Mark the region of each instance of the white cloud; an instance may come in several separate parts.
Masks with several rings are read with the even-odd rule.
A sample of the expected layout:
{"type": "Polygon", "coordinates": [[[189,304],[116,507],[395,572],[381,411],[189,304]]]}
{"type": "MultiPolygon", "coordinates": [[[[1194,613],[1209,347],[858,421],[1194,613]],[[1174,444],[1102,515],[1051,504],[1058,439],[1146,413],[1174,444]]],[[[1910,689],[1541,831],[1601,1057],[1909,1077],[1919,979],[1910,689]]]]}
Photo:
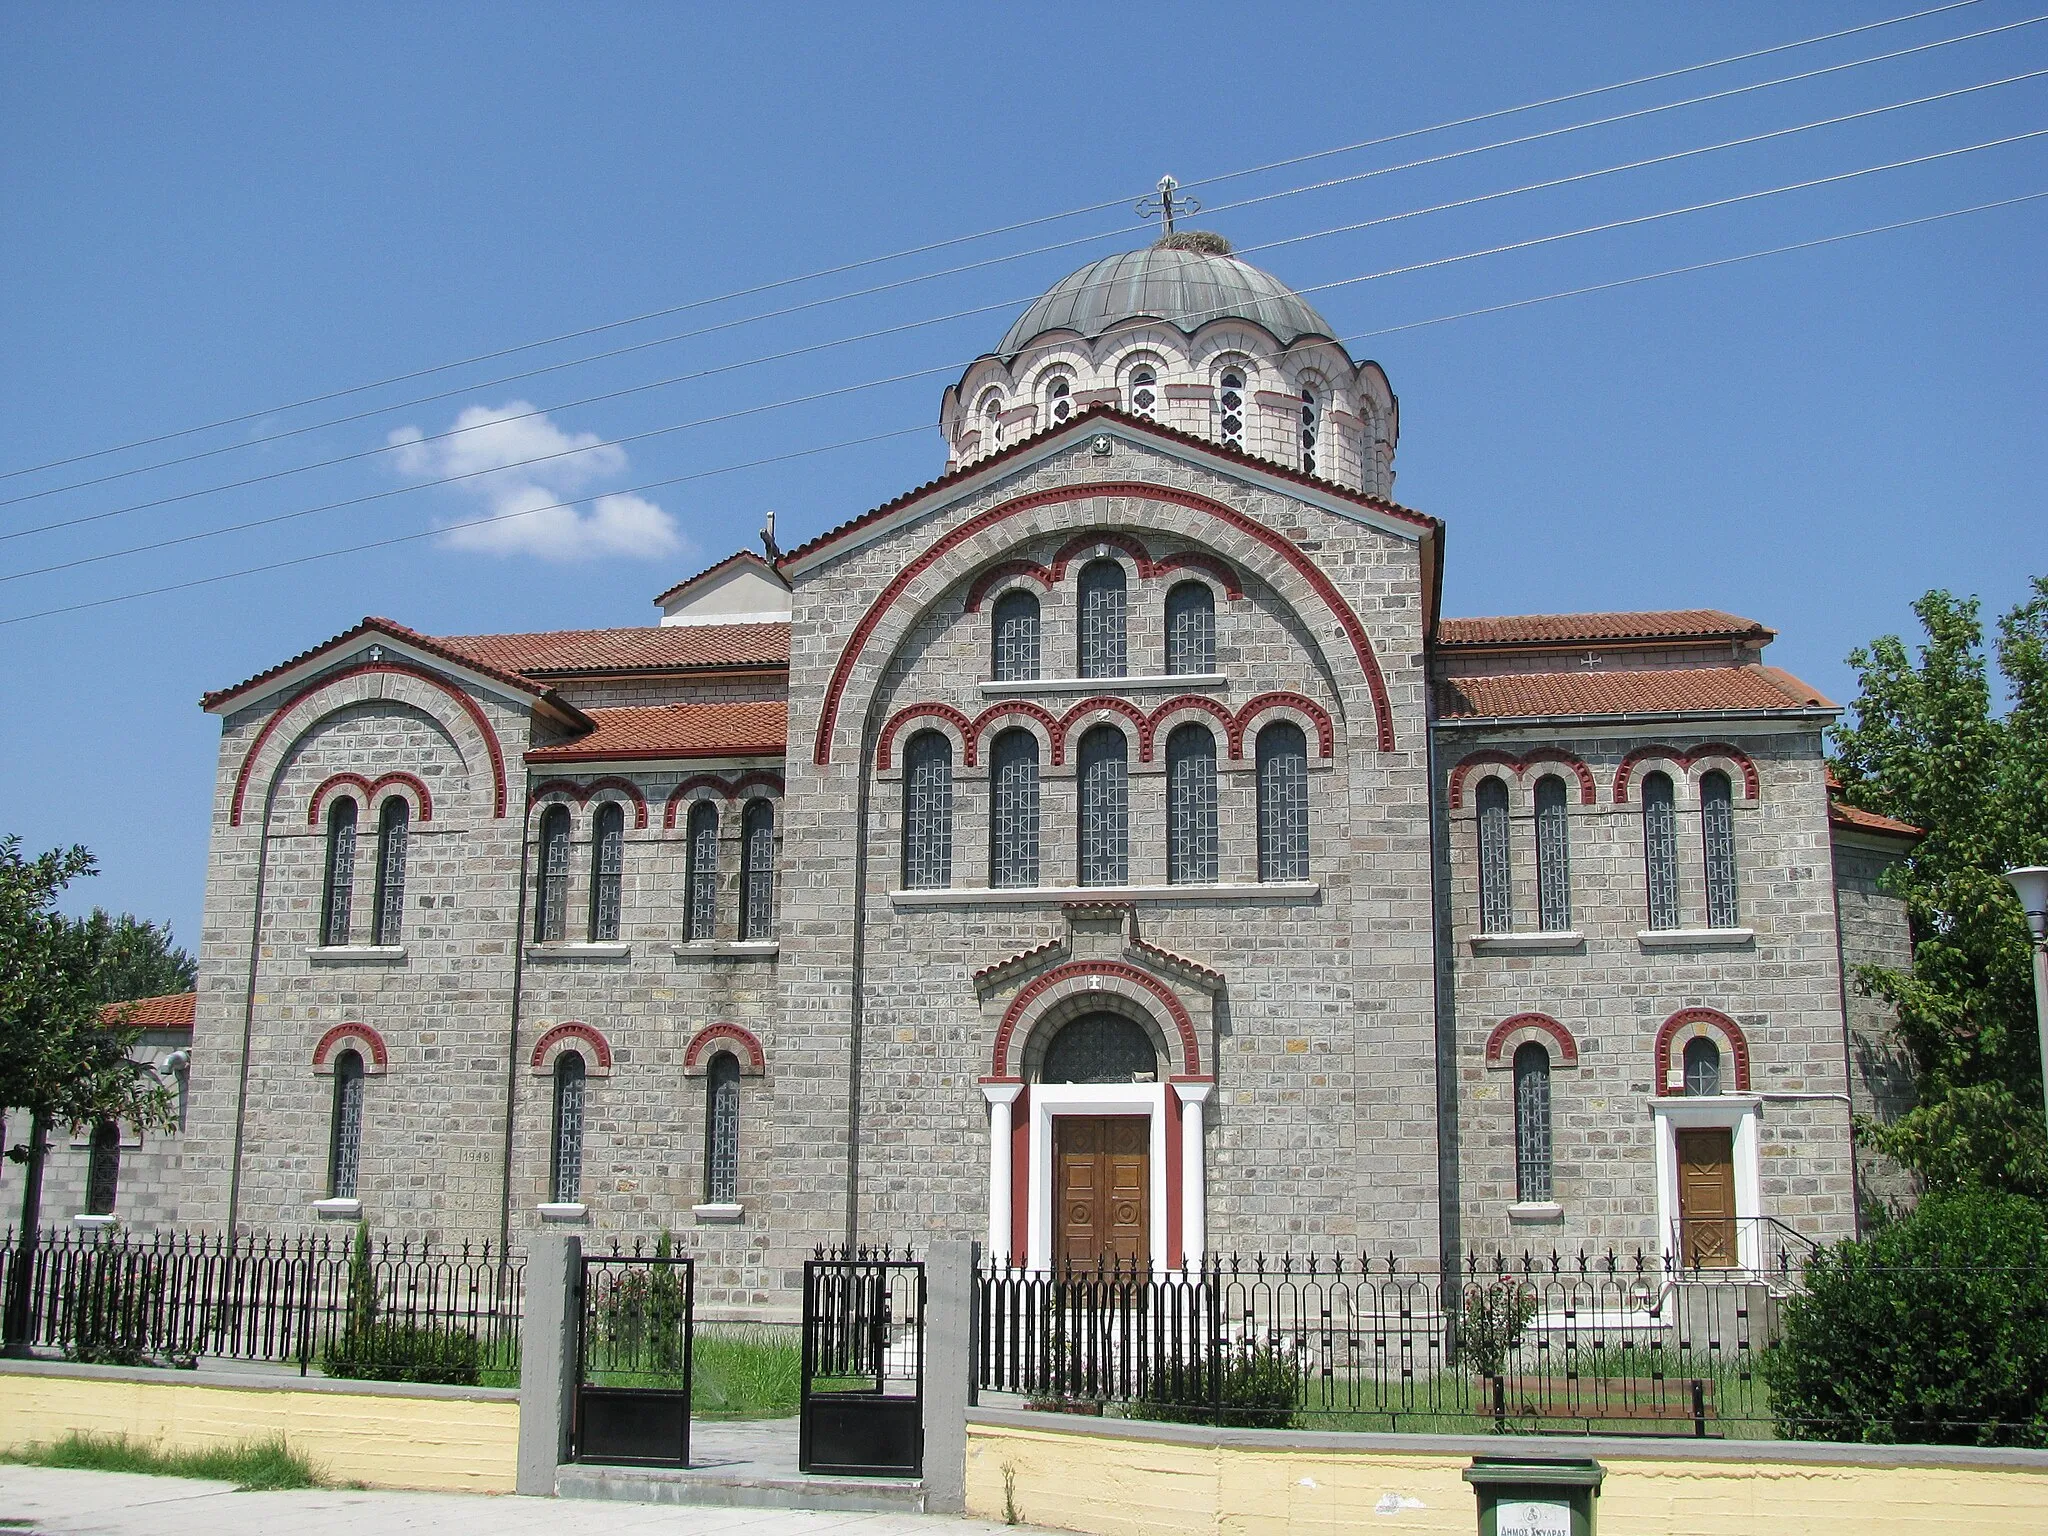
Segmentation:
{"type": "Polygon", "coordinates": [[[454,519],[444,538],[447,546],[504,556],[525,554],[559,562],[613,556],[651,558],[675,555],[688,546],[673,517],[650,500],[626,493],[600,493],[584,507],[569,505],[598,483],[624,473],[629,463],[624,450],[592,433],[567,433],[524,401],[511,401],[501,407],[472,406],[462,410],[453,424],[455,435],[428,442],[420,428],[405,427],[388,434],[399,472],[424,481],[470,475],[451,487],[477,504],[477,510],[454,519]]]}

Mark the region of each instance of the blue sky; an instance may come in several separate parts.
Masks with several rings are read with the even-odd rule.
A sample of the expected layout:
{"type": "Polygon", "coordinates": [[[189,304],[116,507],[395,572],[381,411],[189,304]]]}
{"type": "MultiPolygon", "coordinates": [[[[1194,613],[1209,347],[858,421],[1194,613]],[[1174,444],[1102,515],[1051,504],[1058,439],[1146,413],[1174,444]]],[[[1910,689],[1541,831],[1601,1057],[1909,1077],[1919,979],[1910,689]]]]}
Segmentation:
{"type": "MultiPolygon", "coordinates": [[[[1144,241],[1127,204],[1167,170],[1186,182],[1912,12],[1871,4],[1123,6],[1112,8],[541,6],[16,6],[0,58],[0,471],[258,411],[236,426],[0,482],[9,497],[223,446],[218,456],[1,507],[0,620],[575,496],[511,542],[445,537],[0,627],[0,830],[95,849],[104,871],[76,896],[198,931],[217,728],[195,700],[376,613],[437,633],[643,623],[664,586],[753,539],[767,508],[793,543],[939,472],[939,392],[1030,297],[1088,258],[1144,241]],[[618,445],[493,487],[418,489],[257,529],[30,575],[20,573],[401,487],[466,466],[446,443],[370,452],[520,402],[547,409],[517,440],[618,445]],[[270,408],[338,388],[1112,199],[1108,209],[289,412],[270,408]],[[718,324],[717,332],[511,383],[499,375],[718,324]],[[767,355],[976,308],[987,312],[773,362],[767,355]],[[1066,241],[1081,242],[856,299],[847,292],[1066,241]],[[725,466],[885,433],[904,435],[727,474],[725,466]],[[351,453],[369,457],[213,494],[214,486],[351,453]],[[561,403],[709,369],[706,377],[570,409],[561,403]],[[928,375],[775,410],[775,402],[928,369],[928,375]],[[257,444],[254,439],[370,409],[368,418],[257,444]],[[619,444],[616,440],[738,410],[748,415],[619,444]]],[[[2046,138],[1670,219],[1310,294],[1338,331],[1385,366],[1403,405],[1397,496],[1448,523],[1447,613],[1718,605],[1778,628],[1772,659],[1846,699],[1850,648],[1911,624],[1910,599],[1937,584],[2007,608],[2048,564],[2038,505],[2048,454],[2042,263],[2048,201],[1435,327],[1411,322],[2048,189],[2046,138]]],[[[1301,288],[2048,128],[2048,79],[2036,79],[1646,168],[1290,244],[1250,258],[1301,288]]],[[[1665,113],[1197,218],[1245,247],[2048,69],[2047,23],[1665,113]]],[[[1980,3],[1749,62],[1198,189],[1214,205],[2026,20],[2030,7],[1980,3]]]]}

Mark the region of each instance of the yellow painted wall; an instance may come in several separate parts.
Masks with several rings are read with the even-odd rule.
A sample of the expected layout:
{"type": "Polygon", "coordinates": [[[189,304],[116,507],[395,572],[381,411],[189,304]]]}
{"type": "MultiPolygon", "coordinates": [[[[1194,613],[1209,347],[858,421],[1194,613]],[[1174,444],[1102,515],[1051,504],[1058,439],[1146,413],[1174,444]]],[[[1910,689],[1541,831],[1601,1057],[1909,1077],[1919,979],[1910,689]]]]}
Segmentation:
{"type": "MultiPolygon", "coordinates": [[[[1004,1469],[1010,1470],[1016,1519],[1032,1524],[1106,1536],[1335,1536],[1340,1532],[1474,1533],[1476,1498],[1461,1476],[1470,1455],[1445,1453],[1332,1452],[1218,1447],[969,1424],[967,1456],[968,1513],[994,1521],[1006,1518],[1004,1469]]],[[[1761,1461],[1707,1462],[1602,1455],[1607,1474],[1598,1512],[1600,1536],[1749,1536],[1776,1531],[1788,1536],[2004,1536],[2048,1532],[2048,1469],[1882,1468],[1761,1461]]]]}
{"type": "Polygon", "coordinates": [[[267,1438],[280,1432],[334,1480],[380,1487],[475,1492],[511,1492],[516,1481],[518,1402],[244,1387],[0,1372],[0,1447],[54,1442],[73,1432],[122,1436],[174,1450],[198,1450],[267,1438]]]}

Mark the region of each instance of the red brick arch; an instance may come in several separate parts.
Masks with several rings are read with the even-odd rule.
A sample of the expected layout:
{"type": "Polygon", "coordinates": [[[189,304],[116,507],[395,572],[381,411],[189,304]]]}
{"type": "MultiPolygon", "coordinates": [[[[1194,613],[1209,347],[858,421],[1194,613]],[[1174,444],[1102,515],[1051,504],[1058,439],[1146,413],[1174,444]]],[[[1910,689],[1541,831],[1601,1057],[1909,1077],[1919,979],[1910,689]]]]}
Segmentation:
{"type": "Polygon", "coordinates": [[[1481,766],[1496,765],[1511,769],[1518,780],[1531,768],[1540,765],[1556,765],[1568,768],[1578,782],[1581,805],[1590,806],[1598,803],[1597,785],[1592,771],[1581,759],[1560,749],[1537,748],[1521,758],[1499,750],[1483,750],[1469,754],[1453,768],[1449,783],[1449,808],[1456,811],[1462,807],[1464,786],[1471,771],[1481,766]]]}
{"type": "Polygon", "coordinates": [[[1215,700],[1205,696],[1189,694],[1169,699],[1154,709],[1146,719],[1144,727],[1145,752],[1148,759],[1152,753],[1160,727],[1172,716],[1183,711],[1195,711],[1208,715],[1222,728],[1226,744],[1226,751],[1231,751],[1229,744],[1237,739],[1236,722],[1227,708],[1215,700]]]}
{"type": "Polygon", "coordinates": [[[346,1022],[329,1028],[317,1042],[311,1059],[315,1073],[330,1075],[334,1069],[334,1059],[344,1047],[354,1045],[364,1057],[366,1075],[384,1074],[388,1067],[388,1051],[380,1032],[368,1025],[358,1022],[346,1022]]]}
{"type": "Polygon", "coordinates": [[[361,795],[366,807],[374,806],[380,792],[389,787],[402,787],[411,793],[419,820],[424,823],[432,820],[432,797],[427,785],[414,774],[394,770],[372,780],[354,772],[343,772],[332,775],[318,786],[309,800],[307,825],[318,825],[325,802],[333,790],[345,786],[355,788],[361,795]]]}
{"type": "Polygon", "coordinates": [[[534,1073],[552,1072],[555,1056],[564,1047],[580,1044],[594,1057],[589,1067],[593,1075],[609,1074],[613,1064],[613,1052],[606,1037],[594,1027],[579,1021],[569,1021],[551,1027],[540,1036],[531,1054],[530,1067],[534,1073]]]}
{"type": "Polygon", "coordinates": [[[1674,1096],[1682,1090],[1671,1086],[1672,1047],[1681,1029],[1690,1024],[1704,1025],[1708,1033],[1717,1036],[1732,1064],[1736,1092],[1748,1092],[1751,1087],[1750,1047],[1744,1032],[1734,1019],[1711,1007],[1689,1007],[1673,1013],[1658,1030],[1654,1048],[1655,1090],[1658,1096],[1674,1096]]]}
{"type": "Polygon", "coordinates": [[[1117,961],[1075,961],[1057,966],[1028,982],[1010,1003],[997,1030],[993,1049],[992,1076],[998,1080],[1013,1080],[1018,1076],[1012,1056],[1017,1029],[1035,1002],[1048,991],[1066,981],[1088,977],[1115,979],[1137,986],[1155,999],[1170,1021],[1181,1048],[1182,1072],[1171,1075],[1181,1078],[1203,1077],[1198,1034],[1184,1004],[1163,982],[1136,967],[1117,961]]]}
{"type": "Polygon", "coordinates": [[[1016,578],[1028,578],[1049,589],[1056,585],[1055,577],[1047,567],[1027,559],[1011,559],[999,563],[980,575],[969,588],[964,611],[971,613],[979,611],[990,590],[1001,584],[1006,584],[1016,578]]]}
{"type": "Polygon", "coordinates": [[[1080,701],[1067,710],[1059,721],[1060,757],[1062,761],[1068,755],[1066,749],[1076,729],[1093,716],[1103,713],[1113,713],[1128,721],[1138,748],[1138,761],[1146,762],[1152,759],[1152,746],[1145,713],[1136,705],[1126,700],[1107,696],[1094,696],[1080,701]]]}
{"type": "Polygon", "coordinates": [[[976,747],[971,723],[962,711],[934,701],[909,705],[895,712],[884,725],[877,742],[876,757],[877,768],[884,771],[891,768],[895,737],[907,723],[920,719],[936,719],[953,726],[962,740],[963,766],[972,767],[976,762],[976,747]]]}
{"type": "Polygon", "coordinates": [[[1709,743],[1685,750],[1663,745],[1649,745],[1637,748],[1626,755],[1617,769],[1612,798],[1615,804],[1627,804],[1633,775],[1639,765],[1648,760],[1668,760],[1687,773],[1698,763],[1713,758],[1725,758],[1739,767],[1743,776],[1744,798],[1753,801],[1760,797],[1760,778],[1754,763],[1748,755],[1732,745],[1720,743],[1709,743]]]}
{"type": "Polygon", "coordinates": [[[1525,1012],[1508,1017],[1495,1026],[1486,1043],[1484,1059],[1488,1068],[1511,1065],[1504,1049],[1511,1038],[1525,1031],[1534,1031],[1546,1036],[1553,1046],[1555,1059],[1559,1065],[1572,1066],[1578,1065],[1579,1055],[1577,1043],[1567,1028],[1551,1016],[1537,1012],[1525,1012]]]}
{"type": "Polygon", "coordinates": [[[1046,732],[1051,766],[1060,766],[1065,760],[1065,744],[1059,721],[1051,712],[1036,703],[1024,700],[1006,700],[992,704],[975,717],[969,728],[970,751],[975,754],[968,759],[970,764],[978,759],[982,742],[986,740],[994,727],[1019,718],[1028,718],[1037,722],[1046,732]]]}
{"type": "Polygon", "coordinates": [[[663,830],[673,830],[676,824],[678,810],[696,790],[706,788],[715,789],[728,802],[738,799],[750,788],[765,788],[780,797],[784,790],[783,775],[769,770],[754,770],[731,779],[712,774],[700,774],[684,780],[667,797],[663,814],[663,830]]]}
{"type": "Polygon", "coordinates": [[[608,776],[595,779],[585,786],[568,779],[551,779],[530,791],[528,802],[529,811],[550,794],[560,794],[574,799],[579,807],[587,806],[590,800],[599,793],[609,790],[621,792],[634,806],[636,829],[645,829],[648,824],[647,804],[643,794],[631,781],[617,776],[608,776]]]}
{"type": "Polygon", "coordinates": [[[1334,726],[1329,713],[1313,700],[1302,694],[1282,691],[1263,693],[1247,701],[1236,714],[1231,731],[1230,753],[1233,758],[1242,759],[1245,738],[1251,725],[1263,715],[1277,709],[1293,710],[1307,717],[1316,729],[1319,756],[1324,759],[1332,758],[1334,745],[1334,726]]]}
{"type": "Polygon", "coordinates": [[[765,1071],[765,1052],[757,1036],[737,1023],[721,1022],[705,1026],[693,1036],[685,1051],[684,1070],[686,1076],[699,1076],[708,1072],[710,1060],[721,1048],[731,1051],[739,1062],[742,1075],[762,1075],[765,1071]]]}

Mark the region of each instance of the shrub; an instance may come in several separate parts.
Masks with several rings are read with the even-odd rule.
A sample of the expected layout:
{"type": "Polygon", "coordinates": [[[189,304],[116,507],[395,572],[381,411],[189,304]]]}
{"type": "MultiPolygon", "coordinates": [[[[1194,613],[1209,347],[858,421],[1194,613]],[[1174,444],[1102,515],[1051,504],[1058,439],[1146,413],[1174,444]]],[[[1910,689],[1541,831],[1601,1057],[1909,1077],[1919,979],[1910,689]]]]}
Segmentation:
{"type": "Polygon", "coordinates": [[[1487,1284],[1468,1286],[1458,1341],[1461,1360],[1473,1374],[1483,1377],[1503,1377],[1507,1362],[1538,1309],[1535,1293],[1516,1276],[1503,1276],[1487,1284]]]}
{"type": "Polygon", "coordinates": [[[1786,1304],[1782,1339],[1761,1358],[1779,1433],[1787,1438],[1868,1442],[2048,1446],[2048,1222],[2040,1206],[2022,1196],[1975,1190],[1927,1196],[1914,1212],[1888,1224],[1863,1242],[1843,1242],[1808,1262],[1805,1293],[1786,1304]]]}
{"type": "Polygon", "coordinates": [[[378,1324],[365,1331],[346,1330],[325,1350],[321,1365],[327,1376],[353,1379],[475,1386],[479,1384],[482,1350],[474,1334],[462,1329],[405,1323],[378,1324]]]}
{"type": "Polygon", "coordinates": [[[1178,1362],[1164,1361],[1156,1365],[1143,1393],[1125,1406],[1126,1418],[1181,1423],[1214,1424],[1222,1427],[1289,1428],[1300,1397],[1303,1373],[1299,1362],[1287,1351],[1248,1344],[1221,1353],[1219,1390],[1211,1392],[1211,1363],[1199,1354],[1178,1362]]]}

